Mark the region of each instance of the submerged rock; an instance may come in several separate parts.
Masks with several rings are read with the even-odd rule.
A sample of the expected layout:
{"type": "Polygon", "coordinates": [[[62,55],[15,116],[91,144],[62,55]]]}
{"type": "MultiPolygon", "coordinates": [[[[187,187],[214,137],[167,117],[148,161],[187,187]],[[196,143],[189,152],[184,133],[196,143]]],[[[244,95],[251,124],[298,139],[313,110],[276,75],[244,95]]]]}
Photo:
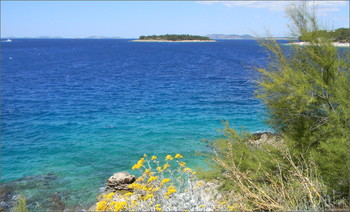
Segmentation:
{"type": "Polygon", "coordinates": [[[27,206],[30,211],[42,211],[48,208],[54,210],[58,210],[62,211],[64,208],[63,200],[60,199],[60,196],[57,196],[58,193],[56,193],[50,198],[45,191],[52,188],[56,184],[57,176],[53,173],[49,173],[44,175],[36,175],[23,177],[19,179],[6,182],[0,184],[0,211],[11,211],[17,201],[19,196],[22,196],[24,191],[36,190],[40,192],[39,194],[28,196],[23,196],[27,201],[27,206]]]}
{"type": "Polygon", "coordinates": [[[116,192],[114,191],[123,190],[130,190],[132,189],[128,188],[129,184],[133,183],[136,179],[136,177],[135,176],[130,174],[127,172],[117,172],[107,180],[106,185],[105,191],[116,192]]]}
{"type": "Polygon", "coordinates": [[[65,204],[62,198],[60,193],[56,192],[51,196],[50,200],[52,203],[52,207],[50,208],[54,211],[64,211],[65,207],[65,204]]]}
{"type": "Polygon", "coordinates": [[[14,205],[16,201],[16,195],[14,195],[14,193],[13,189],[7,186],[1,185],[0,186],[0,211],[7,211],[11,209],[14,205]]]}

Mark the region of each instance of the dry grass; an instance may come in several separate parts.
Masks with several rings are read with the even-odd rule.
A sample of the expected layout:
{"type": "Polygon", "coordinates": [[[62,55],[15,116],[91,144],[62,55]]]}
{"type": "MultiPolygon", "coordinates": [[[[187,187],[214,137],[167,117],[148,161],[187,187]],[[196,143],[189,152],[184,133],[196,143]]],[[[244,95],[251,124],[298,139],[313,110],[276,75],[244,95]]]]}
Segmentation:
{"type": "Polygon", "coordinates": [[[287,148],[280,146],[282,155],[285,160],[283,165],[271,152],[270,154],[272,163],[277,164],[274,171],[269,173],[262,168],[258,170],[260,176],[258,179],[250,176],[258,174],[250,171],[241,171],[240,166],[241,161],[237,161],[233,160],[234,149],[229,141],[227,148],[226,155],[220,155],[215,151],[212,160],[227,171],[223,174],[227,180],[232,182],[235,189],[228,194],[225,201],[231,202],[235,209],[243,211],[261,210],[268,211],[280,211],[303,210],[319,210],[327,206],[326,200],[321,196],[325,188],[317,177],[314,164],[309,164],[302,158],[296,162],[287,148]]]}

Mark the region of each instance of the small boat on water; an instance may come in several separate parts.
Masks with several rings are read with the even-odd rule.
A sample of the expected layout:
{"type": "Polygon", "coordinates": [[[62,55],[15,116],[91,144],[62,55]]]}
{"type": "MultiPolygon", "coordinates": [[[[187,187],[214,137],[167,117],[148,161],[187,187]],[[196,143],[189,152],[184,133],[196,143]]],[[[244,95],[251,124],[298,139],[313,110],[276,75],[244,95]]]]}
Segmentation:
{"type": "Polygon", "coordinates": [[[6,40],[2,41],[4,42],[12,42],[12,40],[8,39],[6,40]]]}

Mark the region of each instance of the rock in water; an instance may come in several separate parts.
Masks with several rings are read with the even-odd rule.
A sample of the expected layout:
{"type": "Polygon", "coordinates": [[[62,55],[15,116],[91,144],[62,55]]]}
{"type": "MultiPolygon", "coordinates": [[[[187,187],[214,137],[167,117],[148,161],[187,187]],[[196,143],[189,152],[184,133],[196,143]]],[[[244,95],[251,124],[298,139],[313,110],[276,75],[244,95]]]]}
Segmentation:
{"type": "Polygon", "coordinates": [[[0,184],[0,212],[5,211],[10,211],[11,208],[15,205],[16,201],[16,196],[14,195],[13,188],[12,188],[8,186],[3,186],[3,184],[0,184]]]}
{"type": "Polygon", "coordinates": [[[119,190],[130,190],[132,189],[128,188],[129,184],[133,183],[136,179],[134,175],[132,175],[127,172],[116,172],[118,173],[114,173],[114,175],[109,178],[106,183],[106,187],[105,190],[107,191],[111,191],[113,192],[119,190]]]}

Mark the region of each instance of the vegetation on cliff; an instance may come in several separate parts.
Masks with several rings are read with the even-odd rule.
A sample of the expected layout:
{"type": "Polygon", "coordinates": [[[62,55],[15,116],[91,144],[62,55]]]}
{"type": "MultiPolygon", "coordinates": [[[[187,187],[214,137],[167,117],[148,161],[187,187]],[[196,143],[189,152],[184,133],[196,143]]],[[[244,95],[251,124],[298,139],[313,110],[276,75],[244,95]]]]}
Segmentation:
{"type": "Polygon", "coordinates": [[[212,40],[208,37],[195,35],[182,34],[182,35],[171,34],[167,34],[165,35],[159,35],[141,36],[140,35],[139,40],[166,40],[175,41],[192,40],[204,40],[202,41],[208,40],[212,40]]]}

